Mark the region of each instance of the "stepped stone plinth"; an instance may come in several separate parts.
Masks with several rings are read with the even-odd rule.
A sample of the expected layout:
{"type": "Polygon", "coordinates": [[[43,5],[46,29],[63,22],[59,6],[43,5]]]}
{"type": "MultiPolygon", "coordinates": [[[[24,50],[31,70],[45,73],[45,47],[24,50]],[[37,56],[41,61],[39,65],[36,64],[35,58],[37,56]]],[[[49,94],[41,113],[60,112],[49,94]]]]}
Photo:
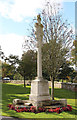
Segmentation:
{"type": "MultiPolygon", "coordinates": [[[[20,108],[24,108],[25,107],[30,108],[32,106],[36,106],[36,108],[40,107],[47,108],[47,109],[54,108],[52,109],[59,107],[64,107],[62,106],[66,107],[67,105],[67,100],[66,99],[56,100],[50,100],[50,97],[48,101],[48,99],[46,100],[47,99],[43,100],[44,99],[40,100],[41,101],[34,99],[36,100],[32,99],[34,100],[28,100],[14,99],[13,102],[13,107],[14,105],[16,109],[17,107],[20,108]]],[[[48,95],[47,98],[49,97],[48,95]]],[[[33,96],[32,95],[32,97],[33,97],[33,96]]]]}

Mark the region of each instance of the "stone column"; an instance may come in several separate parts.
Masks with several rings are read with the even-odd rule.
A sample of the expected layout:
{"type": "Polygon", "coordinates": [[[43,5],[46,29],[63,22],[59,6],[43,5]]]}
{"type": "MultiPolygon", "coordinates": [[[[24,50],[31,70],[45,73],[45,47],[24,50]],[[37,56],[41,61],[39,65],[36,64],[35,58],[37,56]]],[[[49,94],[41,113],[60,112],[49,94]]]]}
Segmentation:
{"type": "Polygon", "coordinates": [[[44,79],[43,80],[42,73],[42,55],[41,50],[42,46],[43,32],[43,25],[41,23],[41,19],[39,14],[37,17],[37,23],[35,23],[35,35],[37,42],[37,49],[38,47],[37,56],[37,75],[36,79],[31,82],[31,93],[29,97],[29,100],[31,100],[33,105],[37,107],[40,106],[44,105],[41,103],[44,101],[46,101],[46,104],[50,99],[49,92],[49,88],[48,81],[44,79]]]}
{"type": "Polygon", "coordinates": [[[38,50],[37,53],[37,78],[40,80],[42,80],[42,56],[41,49],[42,45],[43,33],[43,25],[41,23],[41,19],[39,14],[37,17],[37,23],[35,23],[35,35],[37,42],[37,46],[38,50]]]}

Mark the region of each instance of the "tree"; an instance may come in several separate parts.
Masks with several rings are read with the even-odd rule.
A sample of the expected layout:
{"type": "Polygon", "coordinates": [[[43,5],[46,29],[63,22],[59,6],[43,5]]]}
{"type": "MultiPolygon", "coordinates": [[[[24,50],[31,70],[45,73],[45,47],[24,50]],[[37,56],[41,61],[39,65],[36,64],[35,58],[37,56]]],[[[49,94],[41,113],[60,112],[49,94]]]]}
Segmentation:
{"type": "Polygon", "coordinates": [[[18,56],[12,55],[12,54],[8,56],[10,57],[4,57],[4,59],[3,57],[4,61],[2,65],[2,77],[10,77],[10,79],[13,79],[15,74],[16,74],[16,65],[17,65],[19,60],[18,56]]]}
{"type": "Polygon", "coordinates": [[[2,61],[6,62],[8,59],[5,55],[1,48],[1,45],[0,47],[0,57],[2,61]]]}
{"type": "Polygon", "coordinates": [[[33,79],[36,75],[36,53],[34,51],[30,50],[28,51],[22,55],[22,57],[19,63],[18,70],[18,71],[24,78],[24,88],[25,86],[25,79],[33,79]]]}
{"type": "Polygon", "coordinates": [[[16,72],[13,78],[15,80],[23,80],[23,79],[22,75],[17,72],[16,72]]]}
{"type": "Polygon", "coordinates": [[[15,55],[11,55],[13,54],[9,55],[9,57],[7,59],[9,63],[9,64],[14,66],[19,63],[19,57],[15,55]]]}
{"type": "Polygon", "coordinates": [[[3,59],[5,58],[4,52],[2,50],[0,45],[0,58],[3,59]]]}
{"type": "Polygon", "coordinates": [[[74,82],[72,80],[73,78],[74,68],[69,66],[71,65],[69,61],[65,61],[65,65],[62,65],[61,69],[60,70],[60,74],[58,75],[58,79],[62,79],[62,81],[63,83],[63,80],[68,79],[68,75],[71,79],[70,83],[71,82],[74,82]]]}
{"type": "MultiPolygon", "coordinates": [[[[64,59],[67,59],[69,54],[69,52],[71,48],[71,44],[70,44],[73,40],[73,31],[71,26],[70,28],[70,24],[68,24],[67,20],[64,22],[62,17],[59,11],[60,11],[59,3],[58,5],[57,3],[52,5],[52,4],[49,3],[51,2],[47,2],[45,8],[41,13],[41,17],[42,21],[44,34],[43,39],[43,63],[44,69],[47,69],[48,70],[48,74],[49,74],[52,81],[52,88],[51,92],[52,96],[52,100],[54,100],[54,81],[58,75],[60,69],[64,62],[64,59]]],[[[32,30],[30,38],[31,38],[31,41],[29,41],[30,39],[29,40],[25,40],[25,45],[27,46],[26,42],[27,43],[32,43],[29,45],[32,45],[33,42],[37,43],[36,39],[35,41],[34,29],[32,26],[32,30]]],[[[30,46],[29,49],[32,49],[30,48],[31,46],[30,46]]]]}
{"type": "Polygon", "coordinates": [[[54,82],[57,77],[59,73],[59,71],[64,62],[64,57],[67,52],[67,50],[63,49],[62,50],[62,45],[60,43],[56,43],[56,41],[55,40],[51,40],[50,42],[44,45],[43,50],[43,69],[47,69],[49,75],[52,82],[52,91],[51,89],[52,95],[52,99],[54,99],[54,82]]]}
{"type": "Polygon", "coordinates": [[[71,51],[71,56],[72,54],[71,61],[72,65],[76,66],[75,67],[75,70],[73,74],[74,78],[74,82],[77,82],[77,35],[73,43],[73,47],[71,51]]]}
{"type": "Polygon", "coordinates": [[[66,23],[66,20],[64,23],[60,14],[61,13],[58,13],[55,7],[56,7],[58,6],[54,4],[54,6],[53,6],[49,3],[47,3],[46,7],[47,8],[43,10],[42,15],[42,21],[44,28],[44,43],[45,49],[43,49],[43,59],[44,67],[47,68],[48,71],[51,79],[52,81],[52,88],[51,92],[52,96],[52,100],[54,100],[54,82],[57,77],[59,73],[59,71],[64,62],[64,59],[68,58],[69,53],[71,46],[71,41],[73,41],[73,33],[72,28],[69,27],[69,24],[66,23]],[[54,13],[53,11],[54,8],[54,13]]]}
{"type": "Polygon", "coordinates": [[[10,79],[13,79],[14,74],[16,73],[15,68],[13,65],[10,65],[5,62],[3,63],[2,64],[2,78],[6,77],[10,77],[10,79]]]}
{"type": "MultiPolygon", "coordinates": [[[[77,65],[77,40],[74,40],[73,44],[73,48],[72,48],[71,52],[72,58],[71,56],[72,63],[73,65],[77,65]]],[[[77,39],[77,38],[76,37],[76,39],[77,39]]]]}

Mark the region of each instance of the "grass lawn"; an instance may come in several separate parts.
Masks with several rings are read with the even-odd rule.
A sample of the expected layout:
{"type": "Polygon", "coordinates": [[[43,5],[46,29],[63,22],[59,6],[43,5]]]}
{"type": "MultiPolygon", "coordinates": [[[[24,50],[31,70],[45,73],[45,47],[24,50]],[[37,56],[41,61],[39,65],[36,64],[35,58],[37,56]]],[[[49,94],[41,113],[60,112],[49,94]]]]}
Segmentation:
{"type": "MultiPolygon", "coordinates": [[[[55,99],[60,99],[65,98],[67,99],[67,103],[72,106],[73,110],[71,112],[67,111],[69,112],[63,112],[59,114],[55,113],[47,113],[49,114],[42,112],[43,113],[34,114],[36,113],[27,112],[23,112],[17,113],[16,111],[12,110],[8,110],[7,104],[12,104],[13,99],[17,98],[19,99],[26,100],[24,99],[29,99],[30,90],[30,86],[26,86],[26,88],[24,88],[22,84],[17,85],[19,84],[4,83],[2,85],[2,115],[5,116],[9,116],[21,118],[48,118],[46,119],[51,118],[55,118],[53,119],[57,118],[57,119],[58,120],[58,118],[66,118],[70,118],[70,119],[71,120],[71,118],[72,118],[77,120],[77,110],[76,101],[75,96],[76,98],[75,92],[73,92],[71,91],[58,88],[55,88],[55,95],[54,93],[55,99]]],[[[64,119],[60,119],[62,120],[64,119]]]]}

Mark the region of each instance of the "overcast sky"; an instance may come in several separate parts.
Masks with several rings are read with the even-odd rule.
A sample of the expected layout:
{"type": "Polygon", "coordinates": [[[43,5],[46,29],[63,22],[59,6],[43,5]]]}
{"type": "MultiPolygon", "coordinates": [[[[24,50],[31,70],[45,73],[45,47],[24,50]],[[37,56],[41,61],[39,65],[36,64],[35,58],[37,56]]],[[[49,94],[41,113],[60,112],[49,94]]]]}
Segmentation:
{"type": "MultiPolygon", "coordinates": [[[[37,16],[36,15],[40,12],[38,11],[43,8],[44,4],[44,1],[46,0],[0,0],[0,43],[3,53],[4,51],[5,56],[9,56],[10,54],[17,55],[21,57],[23,49],[22,50],[22,45],[24,41],[24,36],[26,36],[30,33],[27,33],[27,28],[29,28],[29,24],[31,23],[33,18],[37,16]]],[[[65,1],[65,0],[58,0],[61,4],[63,8],[63,15],[64,19],[67,19],[70,24],[74,27],[75,25],[75,0],[72,1],[68,0],[68,2],[65,1]]],[[[55,0],[49,0],[52,1],[57,1],[55,0]]]]}

